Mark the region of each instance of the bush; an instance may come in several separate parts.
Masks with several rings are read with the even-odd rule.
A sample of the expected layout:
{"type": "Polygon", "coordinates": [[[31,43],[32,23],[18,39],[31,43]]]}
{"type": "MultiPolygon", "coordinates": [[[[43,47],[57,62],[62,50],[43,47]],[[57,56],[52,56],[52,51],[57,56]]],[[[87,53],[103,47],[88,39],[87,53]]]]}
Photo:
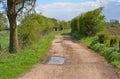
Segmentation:
{"type": "MultiPolygon", "coordinates": [[[[20,45],[22,45],[22,47],[27,46],[34,43],[38,42],[39,38],[44,35],[50,32],[58,30],[60,27],[61,24],[63,29],[64,27],[65,29],[65,27],[67,23],[68,22],[62,21],[63,22],[58,22],[57,20],[53,18],[49,18],[39,14],[32,14],[30,15],[29,15],[23,18],[20,25],[19,26],[18,30],[20,45]]],[[[67,27],[68,29],[68,26],[67,27]]]]}
{"type": "Polygon", "coordinates": [[[117,44],[117,39],[116,38],[112,38],[110,41],[110,47],[115,47],[117,44]]]}
{"type": "Polygon", "coordinates": [[[114,48],[118,50],[119,50],[120,45],[119,47],[120,44],[119,43],[120,37],[119,36],[111,35],[110,33],[106,32],[101,32],[97,34],[98,38],[98,42],[102,44],[106,44],[104,45],[112,47],[114,48]]]}
{"type": "Polygon", "coordinates": [[[103,34],[99,35],[98,36],[98,41],[103,44],[104,44],[104,41],[105,35],[103,34]]]}
{"type": "Polygon", "coordinates": [[[79,39],[79,35],[78,32],[73,32],[75,33],[71,33],[71,37],[72,36],[77,39],[79,39]]]}
{"type": "Polygon", "coordinates": [[[110,42],[109,44],[111,37],[111,35],[106,31],[102,31],[104,32],[97,33],[98,38],[98,42],[104,44],[108,46],[110,46],[110,42]]]}
{"type": "Polygon", "coordinates": [[[105,25],[106,26],[105,20],[104,22],[104,16],[100,13],[102,12],[102,8],[99,8],[92,11],[89,11],[85,13],[80,15],[81,16],[78,16],[73,19],[72,18],[71,25],[71,29],[72,29],[71,33],[76,33],[77,31],[77,34],[86,36],[90,36],[102,31],[106,29],[105,25]]]}
{"type": "Polygon", "coordinates": [[[20,45],[22,45],[23,48],[23,44],[25,46],[27,46],[31,44],[36,43],[39,39],[40,37],[46,34],[51,31],[53,30],[51,29],[55,26],[56,22],[57,21],[54,21],[51,19],[38,14],[33,14],[29,15],[24,18],[23,19],[21,22],[21,23],[18,29],[20,45]]]}

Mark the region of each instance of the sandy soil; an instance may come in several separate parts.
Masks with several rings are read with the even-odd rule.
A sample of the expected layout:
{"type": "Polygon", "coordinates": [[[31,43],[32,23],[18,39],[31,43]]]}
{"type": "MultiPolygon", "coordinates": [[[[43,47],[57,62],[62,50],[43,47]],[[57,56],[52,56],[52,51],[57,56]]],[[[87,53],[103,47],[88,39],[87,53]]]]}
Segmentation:
{"type": "MultiPolygon", "coordinates": [[[[72,39],[67,33],[64,38],[60,35],[57,35],[53,41],[52,44],[51,48],[48,54],[48,56],[61,56],[66,58],[66,60],[65,64],[61,65],[48,65],[44,62],[45,63],[41,62],[34,66],[33,69],[32,69],[25,74],[21,75],[23,76],[18,77],[18,79],[120,79],[116,71],[112,65],[108,63],[105,59],[96,53],[89,49],[83,45],[72,40],[72,39]]],[[[45,60],[47,59],[46,57],[45,60]]]]}

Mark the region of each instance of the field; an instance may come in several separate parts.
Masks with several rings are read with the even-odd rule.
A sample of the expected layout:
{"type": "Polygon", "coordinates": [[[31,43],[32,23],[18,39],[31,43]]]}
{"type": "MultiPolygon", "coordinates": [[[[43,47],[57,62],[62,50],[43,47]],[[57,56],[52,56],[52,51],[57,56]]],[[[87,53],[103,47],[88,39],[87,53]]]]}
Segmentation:
{"type": "Polygon", "coordinates": [[[115,35],[120,36],[120,28],[116,28],[112,29],[110,29],[107,31],[113,35],[115,35]]]}

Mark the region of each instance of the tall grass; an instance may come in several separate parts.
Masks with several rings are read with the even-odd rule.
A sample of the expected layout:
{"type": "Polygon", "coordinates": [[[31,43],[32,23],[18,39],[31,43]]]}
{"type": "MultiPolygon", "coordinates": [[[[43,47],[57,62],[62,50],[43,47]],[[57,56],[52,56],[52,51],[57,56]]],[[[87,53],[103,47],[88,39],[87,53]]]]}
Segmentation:
{"type": "Polygon", "coordinates": [[[55,35],[68,32],[69,31],[57,31],[59,32],[55,32],[49,33],[49,34],[42,37],[38,42],[38,43],[31,46],[23,50],[20,50],[18,53],[14,54],[9,54],[8,56],[4,56],[0,57],[0,79],[13,79],[17,77],[21,74],[25,73],[27,71],[31,68],[32,68],[33,65],[39,62],[42,57],[46,55],[51,45],[51,41],[53,40],[55,35]]]}

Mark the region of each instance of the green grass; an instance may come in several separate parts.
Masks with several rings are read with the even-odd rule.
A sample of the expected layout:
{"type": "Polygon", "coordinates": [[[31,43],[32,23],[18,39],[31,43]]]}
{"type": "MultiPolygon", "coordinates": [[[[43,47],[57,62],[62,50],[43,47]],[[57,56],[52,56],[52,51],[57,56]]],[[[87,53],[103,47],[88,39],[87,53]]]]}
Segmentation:
{"type": "Polygon", "coordinates": [[[9,38],[9,32],[7,31],[0,31],[0,40],[1,50],[3,51],[7,50],[8,48],[9,38]],[[6,48],[7,48],[7,49],[6,49],[6,48]]]}
{"type": "Polygon", "coordinates": [[[80,42],[88,46],[90,46],[90,44],[98,37],[96,36],[90,36],[88,37],[82,37],[80,40],[80,42]]]}
{"type": "Polygon", "coordinates": [[[98,43],[98,42],[92,44],[90,43],[94,42],[97,36],[92,36],[90,37],[83,37],[80,39],[80,43],[81,42],[86,45],[93,50],[97,52],[96,53],[100,54],[102,56],[109,62],[113,64],[116,68],[117,69],[120,71],[120,52],[119,52],[113,47],[108,47],[107,45],[98,43]]]}
{"type": "Polygon", "coordinates": [[[120,61],[116,61],[118,60],[112,62],[112,63],[118,70],[120,73],[120,61]]]}
{"type": "Polygon", "coordinates": [[[18,53],[14,54],[9,54],[8,56],[4,56],[0,57],[0,79],[13,79],[17,77],[21,74],[25,73],[27,71],[31,68],[32,68],[34,64],[38,63],[42,57],[46,55],[51,45],[51,41],[53,40],[55,35],[68,32],[69,31],[57,31],[59,32],[55,32],[49,33],[49,34],[42,37],[37,44],[35,44],[23,50],[20,50],[18,53]]]}

